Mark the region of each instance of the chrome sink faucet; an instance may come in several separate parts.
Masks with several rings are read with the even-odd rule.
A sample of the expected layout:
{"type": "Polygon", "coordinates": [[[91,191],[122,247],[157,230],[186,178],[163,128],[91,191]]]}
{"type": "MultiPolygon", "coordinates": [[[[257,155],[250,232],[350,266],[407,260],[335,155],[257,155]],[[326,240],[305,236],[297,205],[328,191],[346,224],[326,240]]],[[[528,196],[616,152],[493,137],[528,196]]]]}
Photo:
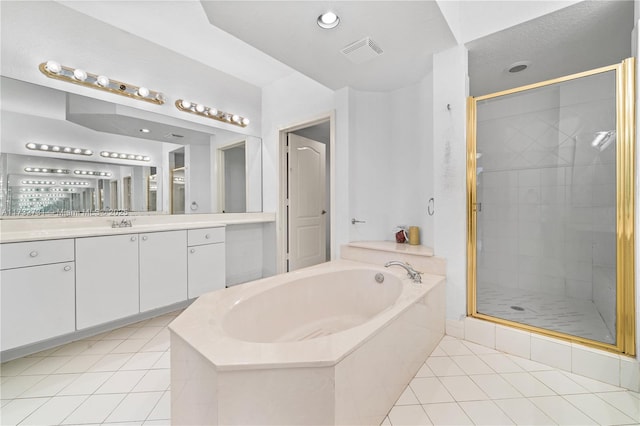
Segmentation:
{"type": "Polygon", "coordinates": [[[389,261],[383,266],[387,267],[394,266],[399,266],[403,268],[407,271],[407,275],[411,278],[413,282],[418,283],[422,283],[421,277],[421,273],[417,271],[409,264],[405,262],[399,261],[389,261]]]}

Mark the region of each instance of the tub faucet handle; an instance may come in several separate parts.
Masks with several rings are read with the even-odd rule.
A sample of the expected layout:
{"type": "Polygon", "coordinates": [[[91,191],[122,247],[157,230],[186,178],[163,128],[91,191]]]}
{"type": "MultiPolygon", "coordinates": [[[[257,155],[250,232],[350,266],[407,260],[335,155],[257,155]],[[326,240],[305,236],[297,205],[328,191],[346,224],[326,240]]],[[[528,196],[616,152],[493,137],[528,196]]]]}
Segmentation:
{"type": "Polygon", "coordinates": [[[418,283],[422,283],[421,276],[421,272],[416,270],[408,263],[400,261],[389,261],[383,266],[387,267],[394,266],[399,266],[403,268],[407,271],[407,275],[411,278],[413,282],[418,283]]]}

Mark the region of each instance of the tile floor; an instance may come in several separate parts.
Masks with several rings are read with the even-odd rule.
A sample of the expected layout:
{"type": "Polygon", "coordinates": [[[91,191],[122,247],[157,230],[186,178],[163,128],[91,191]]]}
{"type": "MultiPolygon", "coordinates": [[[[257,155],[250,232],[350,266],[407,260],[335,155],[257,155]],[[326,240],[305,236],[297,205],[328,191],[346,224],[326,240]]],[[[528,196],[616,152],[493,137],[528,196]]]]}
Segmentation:
{"type": "MultiPolygon", "coordinates": [[[[91,424],[170,425],[169,362],[169,338],[166,325],[180,312],[176,312],[2,364],[0,388],[0,425],[87,425],[91,424]]],[[[640,394],[628,391],[465,341],[446,336],[420,370],[384,420],[383,425],[389,425],[538,424],[640,424],[640,394]]]]}

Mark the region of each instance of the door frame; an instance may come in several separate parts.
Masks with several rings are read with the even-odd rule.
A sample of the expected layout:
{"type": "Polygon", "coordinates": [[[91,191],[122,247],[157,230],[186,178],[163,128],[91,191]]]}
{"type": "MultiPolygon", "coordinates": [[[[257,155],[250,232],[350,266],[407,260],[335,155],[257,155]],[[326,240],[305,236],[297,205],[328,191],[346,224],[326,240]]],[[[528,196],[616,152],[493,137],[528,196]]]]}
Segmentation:
{"type": "Polygon", "coordinates": [[[331,260],[335,255],[335,207],[335,111],[330,111],[314,118],[280,128],[279,132],[278,155],[278,203],[276,212],[277,240],[277,259],[276,270],[278,274],[287,272],[287,246],[288,232],[287,201],[286,196],[287,192],[288,172],[286,159],[287,151],[287,138],[289,133],[328,121],[330,125],[329,136],[329,154],[327,158],[329,162],[329,188],[327,188],[327,196],[330,202],[329,215],[329,239],[327,243],[330,247],[331,260]]]}

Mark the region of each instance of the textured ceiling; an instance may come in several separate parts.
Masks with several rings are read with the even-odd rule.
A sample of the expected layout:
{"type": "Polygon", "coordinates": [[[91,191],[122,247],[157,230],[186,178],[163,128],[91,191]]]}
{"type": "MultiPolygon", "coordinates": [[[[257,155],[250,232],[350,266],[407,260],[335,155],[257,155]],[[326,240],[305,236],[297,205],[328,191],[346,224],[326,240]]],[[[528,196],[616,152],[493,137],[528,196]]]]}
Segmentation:
{"type": "Polygon", "coordinates": [[[429,73],[432,62],[432,54],[454,46],[456,42],[436,2],[431,1],[201,1],[211,24],[229,33],[328,87],[335,90],[348,86],[357,90],[372,91],[388,91],[408,86],[419,81],[429,73]],[[339,52],[342,48],[365,37],[371,37],[385,53],[365,63],[354,64],[339,52]],[[316,23],[317,16],[330,9],[340,16],[340,24],[333,30],[321,29],[316,23]]]}
{"type": "Polygon", "coordinates": [[[633,1],[585,1],[468,43],[469,59],[470,93],[474,96],[483,95],[617,63],[631,55],[631,35],[633,28],[634,10],[633,1]],[[531,64],[527,70],[516,74],[507,72],[509,65],[521,61],[530,61],[531,64]]]}

